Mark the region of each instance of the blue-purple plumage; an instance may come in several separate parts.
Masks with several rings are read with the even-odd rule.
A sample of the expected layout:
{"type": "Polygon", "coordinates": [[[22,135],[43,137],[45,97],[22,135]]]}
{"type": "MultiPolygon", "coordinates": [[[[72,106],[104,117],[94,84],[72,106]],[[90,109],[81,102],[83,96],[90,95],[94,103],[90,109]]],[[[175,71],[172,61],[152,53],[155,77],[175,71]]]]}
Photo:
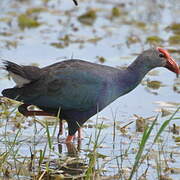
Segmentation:
{"type": "Polygon", "coordinates": [[[29,105],[35,105],[37,106],[46,112],[52,112],[57,114],[60,109],[60,118],[67,120],[69,129],[69,135],[73,135],[77,130],[85,121],[119,97],[134,89],[140,82],[147,72],[156,67],[165,66],[166,64],[166,60],[159,57],[160,52],[156,49],[152,49],[142,53],[127,69],[122,70],[107,66],[92,63],[80,60],[68,60],[61,62],[42,68],[34,68],[31,66],[21,66],[17,65],[18,69],[15,68],[11,62],[5,62],[5,69],[10,72],[13,68],[15,73],[17,70],[19,75],[21,76],[21,72],[24,72],[23,77],[26,78],[24,74],[31,74],[30,72],[26,73],[30,67],[31,71],[39,75],[37,78],[27,78],[31,81],[27,84],[25,84],[21,87],[15,87],[10,89],[6,89],[2,91],[3,96],[23,102],[29,105]]]}

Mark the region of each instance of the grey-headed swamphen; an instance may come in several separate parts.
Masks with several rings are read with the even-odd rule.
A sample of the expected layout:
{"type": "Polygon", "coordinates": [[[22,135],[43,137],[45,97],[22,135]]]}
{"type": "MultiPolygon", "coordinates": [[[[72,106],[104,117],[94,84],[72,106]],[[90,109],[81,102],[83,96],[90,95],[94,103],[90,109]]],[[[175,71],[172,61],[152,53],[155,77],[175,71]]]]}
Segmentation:
{"type": "Polygon", "coordinates": [[[55,116],[59,113],[59,118],[67,121],[69,133],[66,142],[71,142],[76,132],[87,120],[119,97],[133,90],[141,81],[144,76],[152,69],[156,67],[165,67],[178,75],[180,71],[179,67],[166,50],[159,48],[155,48],[144,51],[137,57],[135,61],[125,69],[121,70],[116,68],[111,67],[88,62],[80,60],[72,59],[53,64],[49,66],[42,68],[31,66],[21,66],[8,61],[4,61],[4,69],[8,71],[10,75],[17,85],[12,88],[3,90],[2,92],[3,96],[23,102],[25,104],[20,105],[19,110],[23,115],[27,116],[38,115],[55,116]],[[31,111],[26,108],[31,105],[35,105],[43,111],[31,111]]]}

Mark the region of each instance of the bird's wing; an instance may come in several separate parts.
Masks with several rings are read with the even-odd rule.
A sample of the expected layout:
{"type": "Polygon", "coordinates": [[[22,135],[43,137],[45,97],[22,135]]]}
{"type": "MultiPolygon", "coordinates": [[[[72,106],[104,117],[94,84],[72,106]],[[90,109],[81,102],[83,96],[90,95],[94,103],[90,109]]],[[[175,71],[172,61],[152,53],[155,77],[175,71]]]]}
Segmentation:
{"type": "Polygon", "coordinates": [[[98,98],[101,94],[101,90],[103,89],[104,82],[102,78],[97,75],[94,71],[83,70],[71,68],[72,69],[67,68],[61,69],[57,71],[50,71],[47,75],[46,72],[42,78],[34,83],[28,84],[21,88],[17,88],[5,89],[2,93],[3,95],[12,99],[16,99],[18,101],[23,101],[24,103],[31,104],[41,107],[55,109],[61,108],[65,110],[81,110],[83,111],[97,105],[98,98]]]}
{"type": "Polygon", "coordinates": [[[63,71],[63,73],[55,73],[51,76],[48,76],[48,80],[47,78],[45,89],[46,87],[45,95],[39,97],[36,101],[37,101],[37,105],[43,106],[51,108],[61,108],[65,110],[72,109],[85,110],[97,104],[97,100],[103,87],[103,81],[92,73],[90,72],[75,70],[70,70],[66,71],[63,71]]]}

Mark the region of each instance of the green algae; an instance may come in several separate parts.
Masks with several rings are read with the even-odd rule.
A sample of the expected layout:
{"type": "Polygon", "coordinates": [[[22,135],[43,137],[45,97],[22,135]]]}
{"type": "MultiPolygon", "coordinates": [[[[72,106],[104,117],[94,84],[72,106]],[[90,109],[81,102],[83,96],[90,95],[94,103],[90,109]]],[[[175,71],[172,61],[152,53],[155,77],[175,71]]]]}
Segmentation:
{"type": "Polygon", "coordinates": [[[140,21],[136,21],[132,23],[134,24],[134,25],[140,29],[145,30],[147,29],[147,27],[146,23],[140,21]]]}
{"type": "Polygon", "coordinates": [[[122,13],[120,9],[116,7],[113,7],[111,13],[112,17],[119,17],[122,13]]]}
{"type": "Polygon", "coordinates": [[[31,17],[26,14],[21,14],[20,16],[19,14],[18,20],[18,24],[19,26],[22,30],[26,28],[35,28],[41,25],[41,23],[39,23],[36,19],[31,17]]]}
{"type": "Polygon", "coordinates": [[[158,88],[162,87],[162,83],[159,81],[147,81],[147,87],[148,87],[152,89],[160,89],[158,88]]]}
{"type": "Polygon", "coordinates": [[[146,43],[149,44],[161,44],[165,41],[163,39],[157,36],[150,36],[146,38],[146,43]]]}
{"type": "Polygon", "coordinates": [[[53,42],[55,43],[51,43],[50,45],[57,48],[64,48],[63,44],[59,42],[53,42]]]}
{"type": "Polygon", "coordinates": [[[35,8],[30,8],[26,10],[26,14],[29,15],[40,13],[48,10],[46,8],[38,7],[33,7],[35,8]]]}
{"type": "Polygon", "coordinates": [[[88,25],[92,25],[97,17],[96,12],[96,11],[92,9],[90,10],[84,14],[78,17],[79,22],[81,22],[83,24],[88,25]]]}
{"type": "Polygon", "coordinates": [[[168,40],[169,44],[174,45],[180,45],[180,35],[174,35],[170,37],[169,38],[168,40]]]}
{"type": "Polygon", "coordinates": [[[98,57],[98,61],[101,63],[107,62],[106,61],[106,59],[105,58],[101,56],[102,57],[98,57]]]}
{"type": "Polygon", "coordinates": [[[174,34],[180,35],[180,23],[174,23],[169,26],[165,28],[167,29],[165,30],[169,30],[173,31],[174,34]]]}
{"type": "Polygon", "coordinates": [[[137,36],[132,35],[128,37],[127,36],[127,41],[126,42],[129,47],[131,44],[139,43],[141,41],[139,37],[137,36]]]}
{"type": "Polygon", "coordinates": [[[0,17],[0,22],[9,23],[11,23],[12,19],[11,17],[2,17],[1,19],[0,17]]]}

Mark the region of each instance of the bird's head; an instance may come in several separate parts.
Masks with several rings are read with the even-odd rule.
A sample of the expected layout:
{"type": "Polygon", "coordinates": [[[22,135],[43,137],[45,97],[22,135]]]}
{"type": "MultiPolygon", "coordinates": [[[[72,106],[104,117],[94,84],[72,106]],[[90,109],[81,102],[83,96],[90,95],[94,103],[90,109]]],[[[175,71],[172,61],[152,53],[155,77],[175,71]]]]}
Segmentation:
{"type": "Polygon", "coordinates": [[[157,50],[159,59],[162,61],[165,61],[165,66],[163,67],[165,67],[171,71],[175,73],[176,73],[177,77],[180,73],[180,69],[178,65],[175,61],[169,54],[167,51],[162,48],[158,47],[157,50]]]}
{"type": "Polygon", "coordinates": [[[141,59],[139,63],[143,63],[146,59],[146,63],[145,63],[148,69],[151,69],[157,67],[165,67],[171,71],[175,73],[176,73],[177,77],[180,73],[180,69],[178,65],[175,61],[165,49],[158,47],[156,48],[150,49],[145,51],[140,55],[138,59],[141,59]],[[142,61],[143,59],[143,62],[142,61]]]}

